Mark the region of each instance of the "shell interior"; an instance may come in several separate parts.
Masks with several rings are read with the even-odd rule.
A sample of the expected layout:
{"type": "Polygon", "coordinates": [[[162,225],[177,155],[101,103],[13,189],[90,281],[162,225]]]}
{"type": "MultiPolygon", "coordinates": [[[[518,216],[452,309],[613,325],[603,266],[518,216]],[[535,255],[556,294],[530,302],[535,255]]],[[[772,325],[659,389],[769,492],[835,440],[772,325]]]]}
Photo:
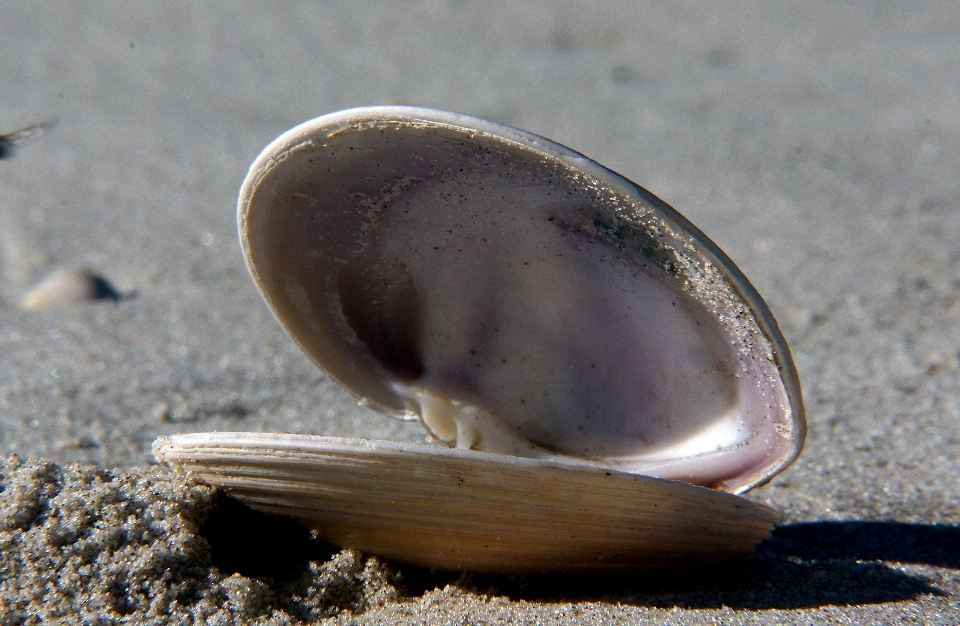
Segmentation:
{"type": "Polygon", "coordinates": [[[287,132],[267,147],[251,168],[239,201],[241,241],[251,274],[280,322],[316,364],[372,407],[394,416],[419,418],[429,433],[452,447],[516,456],[570,461],[740,492],[766,480],[798,456],[805,433],[799,383],[788,349],[767,306],[735,265],[692,224],[650,193],[575,152],[535,135],[463,115],[408,107],[370,107],[323,116],[287,132]]]}

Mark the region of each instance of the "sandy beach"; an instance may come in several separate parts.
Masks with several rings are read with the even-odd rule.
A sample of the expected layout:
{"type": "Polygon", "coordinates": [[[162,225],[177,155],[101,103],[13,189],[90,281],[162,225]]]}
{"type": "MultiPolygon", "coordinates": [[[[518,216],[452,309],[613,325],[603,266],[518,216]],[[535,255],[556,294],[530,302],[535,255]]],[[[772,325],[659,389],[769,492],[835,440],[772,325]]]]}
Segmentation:
{"type": "Polygon", "coordinates": [[[272,9],[252,3],[130,5],[106,0],[78,5],[0,1],[0,135],[55,119],[43,136],[0,149],[0,458],[0,623],[209,623],[664,624],[958,623],[960,612],[960,13],[950,1],[895,4],[616,2],[409,2],[320,3],[272,9]],[[810,427],[806,448],[798,463],[747,497],[780,509],[784,521],[754,554],[703,570],[584,578],[517,578],[434,572],[323,544],[300,529],[241,507],[208,487],[157,467],[149,448],[158,435],[215,430],[272,431],[422,442],[420,428],[366,411],[309,363],[276,323],[247,274],[236,238],[236,193],[253,157],[280,132],[323,113],[366,104],[412,104],[459,111],[529,130],[568,145],[646,187],[688,217],[726,251],[763,295],[780,322],[801,373],[810,427]],[[31,286],[56,269],[86,267],[111,287],[102,299],[28,311],[21,302],[31,286]]]}

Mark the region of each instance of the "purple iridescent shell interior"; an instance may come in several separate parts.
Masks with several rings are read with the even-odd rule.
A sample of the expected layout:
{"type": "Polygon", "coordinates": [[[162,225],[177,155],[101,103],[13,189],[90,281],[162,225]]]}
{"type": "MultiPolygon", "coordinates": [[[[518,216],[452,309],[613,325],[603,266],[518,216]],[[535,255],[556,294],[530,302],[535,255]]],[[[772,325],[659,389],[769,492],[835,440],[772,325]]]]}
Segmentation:
{"type": "Polygon", "coordinates": [[[799,383],[788,349],[766,304],[727,256],[686,219],[650,193],[574,151],[530,133],[463,115],[410,107],[371,107],[330,114],[296,127],[273,142],[254,163],[242,190],[239,211],[241,240],[252,275],[275,314],[296,342],[326,372],[370,406],[392,415],[418,418],[431,435],[451,446],[528,457],[563,459],[740,492],[768,479],[799,455],[805,430],[799,383]]]}

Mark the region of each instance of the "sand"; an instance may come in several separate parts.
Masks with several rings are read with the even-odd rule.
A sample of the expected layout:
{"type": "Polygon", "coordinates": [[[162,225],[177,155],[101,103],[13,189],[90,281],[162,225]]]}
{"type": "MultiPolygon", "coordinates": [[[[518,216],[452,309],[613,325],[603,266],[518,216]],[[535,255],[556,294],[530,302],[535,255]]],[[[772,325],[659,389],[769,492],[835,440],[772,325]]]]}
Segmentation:
{"type": "Polygon", "coordinates": [[[0,454],[11,455],[2,467],[0,621],[25,624],[44,616],[67,623],[181,622],[208,616],[216,623],[326,619],[340,622],[403,623],[944,623],[960,622],[960,315],[960,80],[960,14],[950,2],[836,4],[732,2],[715,7],[683,2],[507,2],[323,3],[269,10],[253,3],[129,5],[105,1],[79,4],[0,2],[0,134],[55,118],[58,124],[32,143],[4,149],[0,167],[0,454]],[[283,130],[326,111],[373,103],[409,103],[457,110],[524,128],[572,146],[655,192],[708,233],[750,277],[781,322],[803,379],[810,429],[806,452],[793,467],[749,496],[782,510],[785,522],[755,554],[705,571],[583,579],[515,579],[434,573],[323,545],[297,529],[281,528],[153,465],[149,443],[164,433],[215,430],[288,431],[420,441],[417,427],[371,415],[313,368],[282,333],[248,279],[236,241],[233,207],[240,182],[257,152],[283,130]],[[32,311],[19,306],[27,289],[54,270],[82,266],[108,281],[117,298],[32,311]]]}

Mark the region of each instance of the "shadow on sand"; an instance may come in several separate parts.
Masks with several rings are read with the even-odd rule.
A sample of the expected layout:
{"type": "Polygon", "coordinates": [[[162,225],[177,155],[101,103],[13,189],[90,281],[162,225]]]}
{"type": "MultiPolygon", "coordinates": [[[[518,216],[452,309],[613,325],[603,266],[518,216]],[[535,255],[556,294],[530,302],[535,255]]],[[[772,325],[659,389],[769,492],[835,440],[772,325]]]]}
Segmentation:
{"type": "MultiPolygon", "coordinates": [[[[960,568],[960,527],[889,522],[843,521],[788,524],[780,527],[754,553],[714,566],[695,570],[582,577],[518,577],[440,572],[394,563],[412,597],[449,583],[474,592],[538,601],[604,601],[651,607],[773,609],[811,608],[827,605],[853,605],[909,600],[925,595],[942,595],[930,580],[895,569],[887,562],[960,568]]],[[[310,561],[325,561],[338,549],[314,538],[295,524],[259,513],[227,497],[221,497],[201,533],[210,544],[213,563],[223,572],[238,572],[249,577],[285,583],[302,575],[310,561]]]]}
{"type": "Polygon", "coordinates": [[[795,609],[834,605],[855,605],[909,600],[925,595],[942,595],[932,582],[923,577],[906,573],[890,566],[888,562],[960,568],[960,527],[888,522],[846,521],[801,523],[782,526],[752,554],[711,567],[685,571],[624,574],[584,578],[535,577],[515,578],[473,575],[461,578],[458,584],[480,591],[521,599],[545,601],[594,600],[653,607],[769,609],[795,609]]]}

